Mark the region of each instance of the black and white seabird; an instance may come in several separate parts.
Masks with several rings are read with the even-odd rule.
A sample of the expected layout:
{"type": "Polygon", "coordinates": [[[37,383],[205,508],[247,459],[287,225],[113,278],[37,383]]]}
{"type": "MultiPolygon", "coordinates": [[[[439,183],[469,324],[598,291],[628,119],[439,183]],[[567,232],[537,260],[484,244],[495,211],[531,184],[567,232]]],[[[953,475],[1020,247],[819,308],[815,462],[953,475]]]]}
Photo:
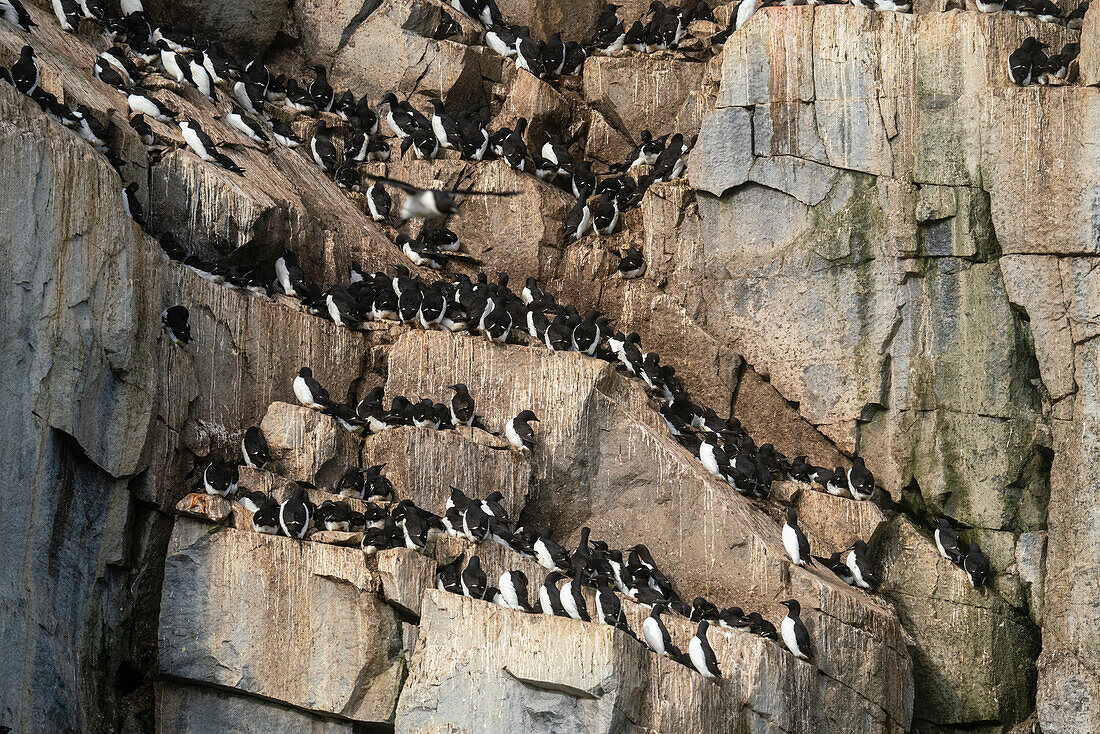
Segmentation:
{"type": "Polygon", "coordinates": [[[232,127],[243,133],[247,137],[256,142],[264,144],[268,143],[269,139],[262,125],[252,118],[238,105],[234,105],[233,111],[224,116],[225,121],[232,127]]]}
{"type": "Polygon", "coordinates": [[[592,621],[588,613],[585,600],[582,591],[581,576],[583,572],[583,563],[574,562],[574,577],[566,582],[560,589],[560,597],[561,603],[569,617],[579,621],[592,621]]]}
{"type": "Polygon", "coordinates": [[[539,590],[539,601],[542,614],[550,616],[570,617],[562,603],[561,592],[556,584],[566,576],[557,570],[552,570],[545,577],[544,581],[539,590]]]}
{"type": "Polygon", "coordinates": [[[763,618],[759,612],[751,612],[747,617],[749,624],[749,631],[752,633],[769,640],[778,640],[779,636],[778,632],[773,624],[769,621],[763,618]]]}
{"type": "Polygon", "coordinates": [[[247,429],[242,439],[241,448],[243,460],[246,466],[257,469],[263,469],[270,459],[270,450],[266,440],[260,428],[254,426],[247,429]]]}
{"type": "Polygon", "coordinates": [[[589,189],[585,189],[580,191],[577,201],[567,214],[563,222],[563,233],[570,240],[582,239],[591,228],[592,220],[592,213],[588,203],[589,189]]]}
{"type": "Polygon", "coordinates": [[[136,88],[126,89],[128,105],[132,113],[140,113],[163,123],[171,122],[178,113],[156,98],[152,94],[136,88]]]}
{"type": "Polygon", "coordinates": [[[966,555],[963,550],[958,533],[952,528],[949,519],[942,516],[937,519],[938,525],[934,532],[934,537],[938,551],[942,557],[958,565],[963,565],[963,561],[966,555]]]}
{"type": "Polygon", "coordinates": [[[0,17],[3,17],[6,21],[19,27],[26,32],[32,32],[32,29],[37,27],[37,24],[33,21],[20,0],[0,0],[0,17]]]}
{"type": "Polygon", "coordinates": [[[451,398],[449,405],[451,416],[455,426],[463,425],[468,426],[472,426],[475,419],[475,404],[473,399],[469,394],[467,386],[461,383],[450,386],[450,389],[456,392],[451,398]]]}
{"type": "Polygon", "coordinates": [[[331,111],[335,98],[334,90],[328,82],[326,68],[322,65],[313,65],[308,67],[315,75],[315,79],[308,88],[308,92],[317,110],[323,112],[327,112],[331,111]]]}
{"type": "Polygon", "coordinates": [[[280,528],[279,516],[280,514],[280,505],[272,499],[268,498],[255,511],[252,517],[252,526],[254,531],[260,533],[274,535],[279,534],[280,528]]]}
{"type": "Polygon", "coordinates": [[[191,334],[188,321],[189,313],[187,308],[181,305],[175,305],[169,307],[162,312],[162,324],[174,344],[188,344],[191,340],[191,334]]]}
{"type": "Polygon", "coordinates": [[[797,600],[792,599],[779,602],[788,609],[787,615],[781,622],[779,630],[781,639],[790,652],[799,658],[807,660],[813,658],[813,651],[808,632],[800,617],[800,605],[797,600]]]}
{"type": "Polygon", "coordinates": [[[144,221],[143,212],[140,201],[137,197],[138,184],[132,181],[124,188],[122,200],[124,211],[128,217],[129,217],[140,226],[144,227],[145,223],[144,221]]]}
{"type": "Polygon", "coordinates": [[[646,262],[641,252],[634,248],[626,248],[616,253],[620,259],[618,264],[617,271],[620,278],[625,279],[634,279],[643,276],[646,270],[646,262]]]}
{"type": "Polygon", "coordinates": [[[239,480],[237,464],[230,462],[226,462],[221,456],[214,456],[204,470],[202,476],[202,484],[206,494],[226,497],[236,492],[239,480]]]}
{"type": "Polygon", "coordinates": [[[519,611],[532,612],[533,609],[529,601],[528,580],[525,574],[519,570],[513,570],[501,574],[498,582],[500,594],[505,607],[519,611]]]}
{"type": "Polygon", "coordinates": [[[599,620],[605,624],[629,631],[621,603],[616,594],[607,586],[602,584],[597,587],[596,598],[596,608],[599,620]]]}
{"type": "Polygon", "coordinates": [[[706,635],[709,624],[708,620],[700,621],[696,633],[689,643],[689,658],[693,666],[704,678],[713,679],[721,678],[721,674],[718,666],[716,657],[710,645],[706,635]]]}
{"type": "Polygon", "coordinates": [[[649,616],[643,621],[642,628],[643,638],[650,649],[659,655],[676,657],[681,654],[679,649],[673,644],[667,629],[659,617],[667,607],[667,602],[660,602],[654,605],[649,616]]]}
{"type": "Polygon", "coordinates": [[[1043,69],[1038,70],[1040,74],[1045,68],[1045,55],[1042,49],[1046,48],[1047,44],[1041,43],[1033,37],[1028,37],[1018,49],[1010,54],[1008,58],[1008,70],[1011,81],[1020,86],[1028,86],[1038,75],[1035,68],[1036,60],[1041,61],[1043,69]]]}
{"type": "Polygon", "coordinates": [[[875,483],[873,475],[867,468],[862,457],[854,457],[852,467],[847,471],[848,489],[853,499],[860,501],[870,499],[873,494],[875,483]]]}
{"type": "Polygon", "coordinates": [[[16,89],[26,95],[31,95],[37,87],[40,75],[38,67],[34,59],[34,49],[29,45],[24,45],[21,50],[20,58],[13,63],[10,69],[11,80],[16,89]]]}
{"type": "Polygon", "coordinates": [[[534,542],[533,547],[535,558],[540,565],[549,570],[565,571],[571,567],[570,556],[567,550],[550,537],[550,528],[546,527],[534,542]]]}
{"type": "Polygon", "coordinates": [[[460,576],[460,581],[463,595],[477,599],[484,599],[487,588],[487,579],[485,574],[480,565],[480,560],[479,556],[475,555],[470,558],[460,576]]]}
{"type": "Polygon", "coordinates": [[[813,565],[808,540],[798,525],[797,511],[792,507],[787,508],[787,518],[782,529],[783,544],[789,556],[794,564],[800,566],[813,565]]]}
{"type": "Polygon", "coordinates": [[[382,183],[376,181],[367,188],[365,195],[368,211],[373,221],[387,221],[391,214],[392,200],[382,183]]]}
{"type": "Polygon", "coordinates": [[[988,558],[984,554],[976,541],[971,541],[968,553],[963,561],[963,567],[967,574],[974,589],[982,588],[988,581],[990,574],[990,566],[988,558]]]}
{"type": "Polygon", "coordinates": [[[312,523],[312,504],[309,500],[305,490],[299,487],[292,492],[291,497],[280,505],[278,517],[280,528],[285,536],[300,539],[304,538],[312,523]]]}
{"type": "Polygon", "coordinates": [[[317,122],[316,131],[310,142],[310,148],[313,159],[326,174],[335,170],[337,165],[337,152],[327,133],[327,128],[324,119],[317,122]]]}
{"type": "Polygon", "coordinates": [[[855,586],[871,591],[879,581],[873,572],[873,568],[866,556],[866,543],[858,539],[848,550],[845,561],[852,574],[855,586]]]}
{"type": "Polygon", "coordinates": [[[193,151],[204,161],[214,161],[215,145],[211,138],[205,133],[193,118],[189,117],[179,123],[184,140],[193,151]]]}
{"type": "Polygon", "coordinates": [[[529,425],[530,421],[540,421],[531,410],[525,410],[506,424],[504,433],[510,444],[516,449],[522,451],[532,451],[535,445],[533,428],[529,425]]]}
{"type": "Polygon", "coordinates": [[[331,400],[328,393],[313,377],[311,369],[303,366],[293,381],[293,388],[295,396],[301,404],[307,407],[319,410],[324,409],[331,405],[331,400]]]}
{"type": "MultiPolygon", "coordinates": [[[[259,511],[260,507],[269,501],[269,497],[262,491],[252,491],[245,489],[239,489],[236,498],[236,503],[254,513],[259,511]]],[[[275,522],[277,533],[277,518],[275,522]]]]}

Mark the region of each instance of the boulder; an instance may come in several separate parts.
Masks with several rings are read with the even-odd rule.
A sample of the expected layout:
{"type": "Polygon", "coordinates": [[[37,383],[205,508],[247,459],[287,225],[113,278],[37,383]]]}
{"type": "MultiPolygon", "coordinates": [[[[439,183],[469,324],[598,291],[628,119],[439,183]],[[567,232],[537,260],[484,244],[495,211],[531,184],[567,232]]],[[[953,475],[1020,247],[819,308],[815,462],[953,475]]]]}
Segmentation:
{"type": "Polygon", "coordinates": [[[590,35],[603,4],[597,0],[499,0],[497,4],[506,23],[514,25],[526,25],[530,27],[532,36],[536,41],[546,41],[554,32],[560,32],[564,41],[584,42],[590,35]]]}
{"type": "Polygon", "coordinates": [[[176,524],[166,560],[159,633],[161,673],[175,678],[237,690],[297,707],[361,722],[390,723],[405,674],[400,621],[378,595],[379,583],[365,571],[361,550],[226,529],[212,530],[207,525],[182,518],[176,524]]]}
{"type": "Polygon", "coordinates": [[[696,732],[707,731],[733,732],[739,703],[730,695],[687,668],[658,658],[625,634],[606,625],[587,624],[552,616],[527,614],[433,589],[426,594],[418,642],[395,722],[395,732],[419,732],[442,725],[452,732],[481,732],[546,730],[610,732],[657,723],[679,724],[681,728],[664,728],[660,731],[696,732]],[[663,683],[660,697],[650,681],[663,683]]]}
{"type": "Polygon", "coordinates": [[[358,465],[361,440],[341,426],[336,419],[304,406],[275,402],[270,405],[260,427],[269,444],[274,470],[288,478],[312,483],[319,486],[333,486],[348,468],[358,465]]]}
{"type": "Polygon", "coordinates": [[[145,0],[145,9],[158,24],[186,21],[192,25],[196,36],[209,40],[217,39],[238,58],[246,58],[259,52],[271,43],[282,26],[289,4],[289,0],[251,0],[230,3],[207,0],[145,0]]]}
{"type": "MultiPolygon", "coordinates": [[[[685,599],[702,595],[723,606],[734,604],[765,610],[774,609],[774,599],[797,594],[839,620],[833,634],[853,640],[851,649],[820,661],[830,676],[845,678],[886,711],[892,726],[907,724],[909,670],[902,633],[891,613],[872,598],[854,591],[827,572],[791,571],[781,544],[778,525],[760,508],[721,483],[714,482],[697,461],[674,443],[640,387],[615,373],[611,366],[574,353],[549,353],[543,349],[490,345],[481,340],[430,333],[398,340],[390,350],[387,394],[431,394],[457,379],[467,384],[486,422],[493,426],[527,408],[537,414],[531,493],[524,511],[524,523],[551,526],[555,537],[569,547],[582,525],[593,528],[593,536],[619,548],[645,542],[685,599]],[[684,524],[684,513],[700,513],[707,522],[684,524]],[[519,384],[500,375],[527,374],[532,379],[519,384]],[[857,665],[846,656],[856,650],[864,662],[857,665]],[[640,512],[647,517],[643,526],[636,522],[640,512]]],[[[867,710],[856,707],[851,715],[861,718],[867,710]]]]}
{"type": "Polygon", "coordinates": [[[190,493],[178,502],[175,509],[181,514],[215,523],[219,523],[227,518],[232,511],[231,503],[221,496],[202,493],[190,493]]]}
{"type": "Polygon", "coordinates": [[[376,554],[377,570],[381,582],[383,598],[402,615],[416,619],[420,617],[421,601],[424,591],[433,588],[435,584],[436,562],[422,553],[405,548],[382,550],[376,554]]]}

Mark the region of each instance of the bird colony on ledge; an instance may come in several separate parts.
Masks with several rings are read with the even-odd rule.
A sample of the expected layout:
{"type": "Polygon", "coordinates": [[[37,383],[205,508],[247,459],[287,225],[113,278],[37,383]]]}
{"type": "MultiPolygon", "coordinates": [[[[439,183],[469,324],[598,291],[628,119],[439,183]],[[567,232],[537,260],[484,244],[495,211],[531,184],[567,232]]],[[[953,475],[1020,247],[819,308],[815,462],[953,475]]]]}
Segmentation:
{"type": "MultiPolygon", "coordinates": [[[[272,74],[261,54],[241,66],[220,44],[199,42],[188,24],[156,26],[137,0],[121,0],[121,14],[109,14],[101,0],[53,0],[53,10],[63,30],[75,33],[87,19],[117,43],[94,59],[94,77],[125,95],[132,114],[129,123],[153,153],[164,148],[147,119],[178,124],[185,144],[201,159],[242,176],[244,172],[191,117],[183,118],[144,84],[155,75],[195,89],[226,111],[217,118],[259,144],[299,148],[343,189],[365,194],[367,212],[373,220],[401,226],[409,219],[427,220],[416,239],[398,231],[395,242],[413,266],[428,270],[422,278],[398,263],[385,272],[350,271],[347,283],[321,286],[307,279],[294,252],[253,264],[208,262],[184,252],[171,232],[159,237],[165,254],[214,282],[269,298],[276,293],[299,299],[305,311],[352,330],[372,320],[481,336],[493,343],[537,345],[605,360],[644,383],[673,437],[693,454],[707,471],[755,502],[769,499],[773,478],[792,479],[859,502],[874,499],[875,479],[858,456],[849,469],[811,466],[803,455],[788,459],[769,444],[758,446],[737,422],[691,400],[672,367],[642,347],[639,335],[616,330],[603,314],[561,303],[530,277],[517,295],[504,277],[438,277],[453,258],[464,258],[458,236],[439,222],[459,211],[459,196],[507,197],[518,192],[420,189],[400,180],[370,174],[364,189],[358,165],[391,159],[394,140],[401,154],[428,160],[449,149],[470,162],[499,157],[517,172],[533,174],[577,197],[563,227],[567,240],[616,232],[622,212],[638,205],[650,185],[682,176],[692,143],[678,133],[656,137],[643,130],[631,155],[598,178],[591,163],[573,156],[557,134],[529,142],[523,117],[510,128],[487,130],[488,107],[475,105],[453,116],[434,98],[430,118],[390,92],[373,107],[370,100],[332,89],[323,66],[311,65],[309,82],[272,74]],[[284,118],[332,112],[346,123],[341,152],[323,119],[310,140],[301,140],[284,118]],[[396,212],[387,186],[405,197],[396,212]],[[649,171],[636,180],[629,173],[642,165],[649,171]]],[[[711,625],[729,633],[748,633],[781,642],[794,656],[811,661],[814,649],[795,599],[779,602],[788,610],[778,629],[758,611],[718,607],[700,596],[686,604],[644,544],[616,550],[582,530],[580,544],[571,553],[552,538],[550,527],[515,526],[502,506],[499,491],[478,500],[454,488],[444,508],[420,508],[409,500],[397,502],[383,466],[350,467],[330,492],[366,503],[358,512],[342,499],[313,505],[303,481],[282,501],[238,486],[238,466],[262,469],[270,459],[267,442],[256,426],[245,431],[239,460],[208,456],[196,487],[236,501],[251,512],[254,531],[305,540],[313,530],[360,530],[365,554],[396,547],[424,550],[439,533],[500,544],[547,569],[532,602],[528,577],[517,569],[487,580],[476,554],[438,568],[438,588],[518,610],[612,625],[632,637],[618,594],[650,607],[639,640],[659,655],[671,656],[710,680],[722,677],[706,636],[711,625]],[[668,612],[699,623],[686,654],[674,646],[661,619],[668,612]],[[595,609],[588,611],[584,587],[595,588],[595,609]]],[[[559,33],[537,42],[526,27],[506,25],[493,0],[450,0],[452,9],[484,25],[484,44],[520,69],[548,81],[580,73],[589,55],[676,50],[692,20],[716,20],[705,0],[690,9],[653,2],[645,18],[625,28],[614,5],[606,5],[587,44],[563,43],[559,33]]],[[[354,404],[338,403],[305,367],[291,379],[299,403],[331,416],[356,435],[376,434],[401,425],[436,431],[469,426],[502,435],[515,452],[537,452],[536,415],[527,409],[495,429],[482,423],[466,385],[455,384],[449,405],[394,395],[387,409],[381,387],[354,404]]],[[[10,70],[0,68],[0,77],[33,100],[53,119],[77,132],[120,170],[107,128],[83,105],[71,108],[40,87],[33,45],[28,43],[10,70]]],[[[791,506],[782,529],[783,545],[793,565],[822,564],[848,585],[873,593],[877,582],[862,541],[815,556],[791,506]]],[[[1049,56],[1037,39],[1030,38],[1005,61],[1015,84],[1071,83],[1076,77],[1077,43],[1049,56]]],[[[945,517],[934,531],[938,552],[962,568],[976,589],[990,577],[989,563],[976,542],[964,543],[945,517]]],[[[1064,18],[1051,0],[974,1],[974,11],[1017,13],[1080,29],[1087,2],[1064,18]]],[[[742,0],[725,28],[712,36],[706,49],[713,54],[763,6],[802,3],[742,0]]],[[[192,340],[186,306],[174,304],[161,314],[165,332],[182,349],[192,340]]],[[[0,0],[0,16],[33,37],[36,25],[19,0],[0,0]]],[[[620,250],[618,273],[624,280],[643,276],[647,265],[640,251],[620,250]]],[[[122,185],[121,206],[142,227],[144,220],[133,182],[122,185]]],[[[911,3],[894,0],[852,0],[855,5],[881,11],[909,12],[911,3]]],[[[435,37],[448,38],[461,30],[445,10],[435,37]]]]}

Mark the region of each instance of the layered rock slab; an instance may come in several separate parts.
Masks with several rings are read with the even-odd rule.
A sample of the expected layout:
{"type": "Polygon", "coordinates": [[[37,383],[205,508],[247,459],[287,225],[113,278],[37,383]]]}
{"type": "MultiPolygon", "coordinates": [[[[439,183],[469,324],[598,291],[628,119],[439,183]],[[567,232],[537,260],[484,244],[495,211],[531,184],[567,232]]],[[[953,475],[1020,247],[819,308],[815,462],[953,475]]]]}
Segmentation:
{"type": "Polygon", "coordinates": [[[378,581],[367,572],[360,550],[224,529],[180,517],[176,524],[166,559],[159,634],[160,670],[164,676],[234,689],[301,708],[362,722],[390,722],[405,673],[401,624],[393,610],[380,599],[378,581]]]}

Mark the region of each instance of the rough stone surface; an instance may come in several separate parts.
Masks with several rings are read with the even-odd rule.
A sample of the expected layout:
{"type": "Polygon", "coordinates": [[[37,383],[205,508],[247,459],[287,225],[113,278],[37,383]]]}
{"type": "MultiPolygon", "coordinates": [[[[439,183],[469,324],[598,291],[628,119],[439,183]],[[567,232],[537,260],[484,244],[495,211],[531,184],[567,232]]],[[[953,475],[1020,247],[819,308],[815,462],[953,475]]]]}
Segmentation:
{"type": "Polygon", "coordinates": [[[185,21],[191,23],[196,33],[203,37],[218,39],[228,48],[239,49],[238,57],[256,53],[272,42],[283,23],[290,0],[249,0],[229,2],[221,2],[217,0],[147,0],[144,4],[146,11],[160,23],[185,21]]]}
{"type": "Polygon", "coordinates": [[[584,72],[584,94],[587,102],[603,116],[612,127],[637,142],[637,137],[642,130],[649,129],[655,136],[679,132],[690,138],[697,130],[675,128],[676,119],[692,93],[698,90],[703,72],[703,65],[671,58],[633,57],[597,57],[586,60],[584,72]]]}
{"type": "MultiPolygon", "coordinates": [[[[478,429],[461,429],[454,431],[439,431],[409,427],[388,430],[379,435],[367,437],[363,443],[363,466],[386,464],[383,472],[394,485],[397,500],[412,499],[419,505],[442,515],[452,485],[471,496],[484,496],[495,490],[504,494],[503,507],[513,516],[518,516],[523,507],[528,491],[530,465],[525,457],[509,449],[505,441],[478,429]]],[[[417,393],[443,402],[452,391],[445,389],[440,391],[417,393]]],[[[408,338],[415,339],[418,335],[410,334],[408,338]]]]}
{"type": "Polygon", "coordinates": [[[352,734],[354,727],[352,722],[323,717],[255,697],[178,682],[165,682],[157,686],[157,725],[160,732],[178,734],[200,734],[217,731],[230,731],[242,734],[264,734],[274,731],[295,731],[307,734],[352,734]]]}
{"type": "Polygon", "coordinates": [[[724,108],[710,113],[703,121],[697,144],[690,159],[689,180],[694,188],[719,196],[727,190],[746,181],[753,162],[751,140],[752,134],[750,114],[740,108],[724,108]]]}
{"type": "Polygon", "coordinates": [[[304,406],[275,402],[270,405],[260,427],[269,444],[274,469],[287,478],[314,483],[318,486],[334,486],[347,468],[358,465],[359,459],[360,440],[345,429],[333,418],[304,406]]]}
{"type": "Polygon", "coordinates": [[[176,510],[182,514],[211,522],[218,523],[230,516],[232,509],[229,501],[222,497],[203,493],[193,493],[186,496],[177,503],[176,510]]]}
{"type": "Polygon", "coordinates": [[[360,550],[231,530],[212,530],[209,526],[182,519],[177,522],[165,564],[165,578],[160,619],[160,670],[165,675],[239,690],[299,707],[366,722],[390,722],[405,673],[400,622],[377,595],[378,582],[366,574],[360,550]]]}
{"type": "Polygon", "coordinates": [[[892,601],[905,628],[914,637],[914,679],[917,699],[924,703],[914,714],[916,720],[949,727],[957,721],[1021,720],[1028,714],[1028,693],[1034,684],[1035,671],[1030,662],[1037,656],[1038,648],[1028,620],[991,590],[976,591],[971,588],[965,572],[939,556],[932,537],[921,534],[909,520],[899,516],[888,525],[878,542],[879,561],[876,568],[881,580],[879,593],[892,601]]]}

